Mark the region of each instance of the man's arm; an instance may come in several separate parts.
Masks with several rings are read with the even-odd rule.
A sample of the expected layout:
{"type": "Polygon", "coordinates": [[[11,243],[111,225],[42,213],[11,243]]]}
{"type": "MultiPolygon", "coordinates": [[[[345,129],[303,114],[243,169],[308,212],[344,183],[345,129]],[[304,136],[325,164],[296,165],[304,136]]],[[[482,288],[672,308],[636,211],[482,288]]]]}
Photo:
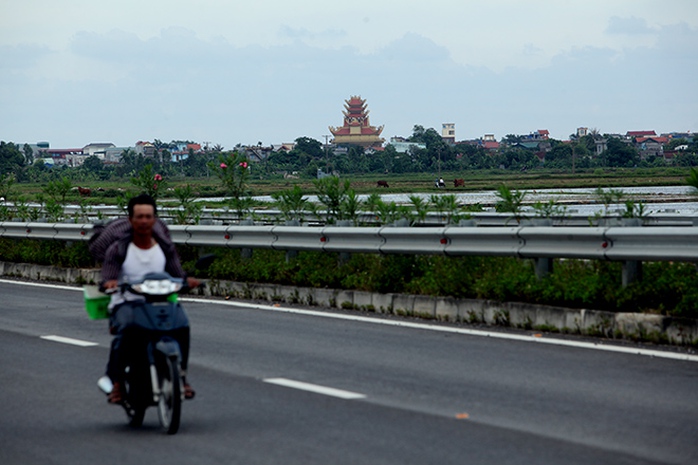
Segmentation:
{"type": "Polygon", "coordinates": [[[97,262],[104,262],[107,250],[111,245],[129,232],[131,228],[128,218],[120,218],[110,222],[106,225],[95,226],[94,230],[96,231],[101,228],[99,232],[89,240],[88,245],[89,250],[97,262]]]}
{"type": "Polygon", "coordinates": [[[107,249],[105,253],[101,271],[102,279],[102,286],[106,288],[108,283],[114,288],[121,269],[122,263],[118,258],[119,246],[119,242],[113,242],[107,249]]]}

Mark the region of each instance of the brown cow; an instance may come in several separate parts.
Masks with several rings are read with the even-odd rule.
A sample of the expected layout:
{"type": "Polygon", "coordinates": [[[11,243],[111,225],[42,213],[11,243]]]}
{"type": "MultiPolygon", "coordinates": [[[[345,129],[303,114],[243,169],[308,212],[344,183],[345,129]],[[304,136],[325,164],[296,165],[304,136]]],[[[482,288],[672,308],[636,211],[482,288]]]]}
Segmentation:
{"type": "Polygon", "coordinates": [[[382,187],[389,188],[388,182],[384,180],[380,180],[378,181],[377,182],[377,187],[382,187]]]}
{"type": "Polygon", "coordinates": [[[460,178],[462,179],[454,179],[453,183],[455,188],[460,187],[464,187],[464,179],[460,178]]]}
{"type": "Polygon", "coordinates": [[[91,189],[89,188],[78,187],[77,188],[80,195],[80,196],[85,197],[87,197],[91,195],[91,189]]]}

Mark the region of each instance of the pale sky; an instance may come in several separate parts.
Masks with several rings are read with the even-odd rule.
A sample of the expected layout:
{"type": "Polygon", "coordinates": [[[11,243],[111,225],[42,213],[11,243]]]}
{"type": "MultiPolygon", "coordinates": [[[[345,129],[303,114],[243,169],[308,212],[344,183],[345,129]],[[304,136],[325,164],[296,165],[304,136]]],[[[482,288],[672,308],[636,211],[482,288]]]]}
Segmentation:
{"type": "Polygon", "coordinates": [[[323,141],[329,126],[341,126],[344,101],[354,94],[366,98],[372,125],[384,125],[383,137],[410,136],[415,124],[441,131],[441,123],[455,123],[458,141],[494,134],[496,138],[547,129],[555,139],[565,139],[579,127],[595,128],[604,133],[624,133],[630,130],[698,131],[698,1],[694,0],[487,0],[401,0],[305,1],[259,0],[252,2],[216,0],[118,0],[1,0],[0,13],[0,140],[19,143],[47,141],[55,148],[79,148],[91,142],[111,142],[119,146],[132,146],[139,140],[190,140],[224,145],[291,142],[302,135],[323,141]]]}

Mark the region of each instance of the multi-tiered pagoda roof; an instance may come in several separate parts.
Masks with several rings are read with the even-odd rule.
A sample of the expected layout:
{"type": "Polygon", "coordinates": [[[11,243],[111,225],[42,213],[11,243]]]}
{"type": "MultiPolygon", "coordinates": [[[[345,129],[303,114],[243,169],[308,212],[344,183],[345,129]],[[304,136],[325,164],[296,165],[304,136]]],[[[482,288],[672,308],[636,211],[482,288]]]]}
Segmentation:
{"type": "Polygon", "coordinates": [[[384,141],[380,136],[384,126],[376,127],[370,125],[366,101],[359,96],[353,96],[345,101],[344,120],[343,126],[339,127],[329,127],[330,132],[333,134],[334,138],[332,142],[337,145],[357,145],[365,147],[380,147],[384,141]]]}

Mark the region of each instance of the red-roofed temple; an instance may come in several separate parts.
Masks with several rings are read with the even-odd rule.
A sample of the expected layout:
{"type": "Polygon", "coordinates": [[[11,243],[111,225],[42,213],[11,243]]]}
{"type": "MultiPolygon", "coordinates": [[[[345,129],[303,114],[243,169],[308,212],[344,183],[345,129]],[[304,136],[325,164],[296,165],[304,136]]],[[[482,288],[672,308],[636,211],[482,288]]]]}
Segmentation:
{"type": "Polygon", "coordinates": [[[343,126],[337,128],[330,126],[328,130],[333,134],[334,138],[332,142],[337,145],[357,145],[365,147],[380,147],[384,141],[380,136],[384,126],[377,127],[371,126],[369,122],[368,111],[366,105],[366,101],[359,96],[352,96],[350,99],[345,101],[344,120],[343,126]]]}

